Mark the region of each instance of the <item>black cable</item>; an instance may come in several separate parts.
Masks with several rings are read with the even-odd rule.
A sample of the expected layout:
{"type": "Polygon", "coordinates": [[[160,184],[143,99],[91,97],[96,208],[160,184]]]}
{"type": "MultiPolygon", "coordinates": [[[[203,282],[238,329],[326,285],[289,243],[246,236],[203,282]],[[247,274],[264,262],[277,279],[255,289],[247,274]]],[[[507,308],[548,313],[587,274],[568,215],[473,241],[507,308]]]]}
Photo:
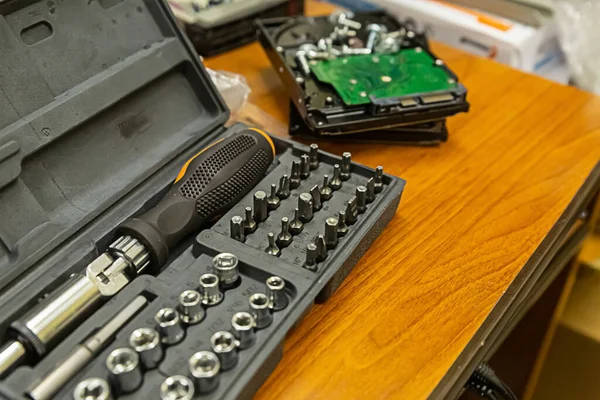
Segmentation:
{"type": "Polygon", "coordinates": [[[485,363],[481,363],[473,373],[464,387],[473,391],[482,397],[491,400],[518,400],[517,397],[511,389],[500,379],[496,375],[492,368],[485,363]]]}

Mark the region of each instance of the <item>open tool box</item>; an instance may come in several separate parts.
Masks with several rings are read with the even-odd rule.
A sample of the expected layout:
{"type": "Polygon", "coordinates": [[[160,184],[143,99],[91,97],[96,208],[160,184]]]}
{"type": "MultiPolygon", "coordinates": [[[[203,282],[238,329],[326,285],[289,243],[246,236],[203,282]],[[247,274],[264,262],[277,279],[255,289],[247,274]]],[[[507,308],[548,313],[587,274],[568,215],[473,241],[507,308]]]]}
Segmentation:
{"type": "Polygon", "coordinates": [[[1,399],[86,398],[147,399],[174,398],[250,398],[281,360],[283,339],[314,303],[327,300],[395,214],[405,181],[351,162],[349,153],[342,157],[266,135],[240,124],[225,128],[229,113],[193,50],[181,33],[165,2],[153,0],[44,1],[12,0],[0,2],[0,277],[1,399]],[[155,250],[170,240],[176,225],[204,214],[204,206],[216,208],[218,217],[195,229],[165,252],[155,250]],[[153,212],[171,217],[155,221],[164,233],[154,236],[135,225],[153,212]],[[164,201],[177,201],[167,214],[157,213],[164,201]],[[280,240],[284,218],[294,235],[280,240]],[[277,250],[268,245],[270,232],[277,234],[277,250]],[[208,191],[221,174],[232,177],[208,191]],[[294,208],[299,207],[303,224],[300,233],[294,208]],[[205,190],[202,203],[193,196],[205,190]],[[320,210],[314,186],[322,196],[320,210]]]}
{"type": "Polygon", "coordinates": [[[289,130],[292,135],[331,136],[369,132],[373,140],[380,132],[387,139],[395,132],[398,141],[427,142],[445,140],[441,127],[444,119],[460,112],[468,111],[467,92],[454,73],[430,50],[425,36],[409,29],[383,11],[354,14],[337,12],[329,16],[263,19],[257,21],[260,41],[273,66],[278,72],[291,98],[293,121],[301,119],[303,123],[290,124],[301,128],[289,130]],[[423,130],[421,124],[436,122],[437,131],[419,136],[418,132],[423,130]]]}

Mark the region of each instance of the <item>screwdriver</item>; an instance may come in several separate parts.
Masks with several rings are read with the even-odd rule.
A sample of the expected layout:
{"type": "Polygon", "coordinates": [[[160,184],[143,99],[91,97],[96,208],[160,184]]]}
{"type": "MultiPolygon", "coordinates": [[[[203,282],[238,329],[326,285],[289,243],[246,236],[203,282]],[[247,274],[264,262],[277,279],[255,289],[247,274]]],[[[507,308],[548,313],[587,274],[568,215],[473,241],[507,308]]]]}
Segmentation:
{"type": "Polygon", "coordinates": [[[0,379],[18,366],[40,359],[75,327],[103,304],[104,300],[114,295],[141,273],[158,273],[168,260],[170,250],[186,237],[223,214],[243,198],[264,176],[275,155],[275,147],[270,137],[260,129],[250,128],[213,143],[187,161],[177,176],[173,186],[159,203],[143,215],[126,220],[116,231],[118,237],[106,251],[87,266],[84,274],[78,273],[71,275],[68,280],[47,296],[21,318],[10,325],[9,334],[14,339],[6,343],[0,350],[0,379]]]}

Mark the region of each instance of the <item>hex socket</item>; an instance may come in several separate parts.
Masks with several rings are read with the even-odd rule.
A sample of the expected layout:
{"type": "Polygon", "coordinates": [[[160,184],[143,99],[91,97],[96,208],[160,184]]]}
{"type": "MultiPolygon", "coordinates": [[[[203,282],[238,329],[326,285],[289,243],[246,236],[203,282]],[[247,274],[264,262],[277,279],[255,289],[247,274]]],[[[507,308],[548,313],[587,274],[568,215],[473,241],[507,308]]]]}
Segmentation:
{"type": "Polygon", "coordinates": [[[270,302],[270,306],[273,310],[278,311],[284,309],[288,304],[288,300],[287,296],[284,291],[285,287],[285,281],[281,278],[277,276],[271,276],[266,282],[267,289],[266,294],[270,302]]]}
{"type": "Polygon", "coordinates": [[[218,331],[211,338],[211,345],[212,349],[219,359],[222,370],[228,370],[234,367],[238,361],[238,355],[236,345],[236,339],[232,333],[225,331],[218,331]]]}
{"type": "Polygon", "coordinates": [[[73,395],[74,400],[111,400],[113,399],[108,382],[106,380],[99,378],[89,378],[82,381],[76,386],[74,390],[73,395]]]}
{"type": "Polygon", "coordinates": [[[193,382],[187,377],[181,375],[177,375],[166,378],[160,386],[160,394],[161,400],[192,400],[195,392],[193,382]]]}
{"type": "Polygon", "coordinates": [[[269,307],[269,300],[268,296],[262,293],[256,293],[251,295],[249,299],[249,311],[255,319],[257,329],[261,329],[265,328],[271,324],[273,317],[271,311],[269,307]]]}
{"type": "Polygon", "coordinates": [[[185,333],[180,316],[179,312],[172,308],[164,308],[159,310],[155,316],[155,321],[157,329],[160,334],[162,343],[169,345],[175,344],[183,340],[185,333]]]}
{"type": "Polygon", "coordinates": [[[161,345],[160,334],[155,329],[149,328],[138,328],[130,334],[129,342],[130,346],[137,352],[142,366],[146,369],[152,369],[157,367],[163,357],[163,349],[161,345]]]}
{"type": "Polygon", "coordinates": [[[208,393],[216,389],[219,383],[219,379],[220,363],[218,357],[213,353],[209,351],[199,351],[190,357],[188,364],[190,374],[194,384],[195,390],[199,393],[208,393]]]}
{"type": "Polygon", "coordinates": [[[238,312],[233,315],[231,322],[233,330],[235,336],[238,341],[238,347],[241,349],[245,349],[251,347],[254,343],[256,338],[255,331],[256,323],[254,317],[250,313],[246,312],[238,312]]]}
{"type": "Polygon", "coordinates": [[[202,303],[210,306],[218,304],[222,300],[223,296],[219,288],[219,279],[217,275],[213,274],[203,274],[199,280],[199,291],[202,296],[202,303]]]}
{"type": "Polygon", "coordinates": [[[213,267],[213,273],[219,278],[219,282],[223,285],[227,286],[231,285],[235,283],[239,277],[238,264],[238,258],[234,255],[230,253],[220,253],[214,257],[212,261],[213,267]]]}
{"type": "Polygon", "coordinates": [[[131,393],[140,387],[142,383],[143,377],[138,355],[135,351],[129,348],[119,348],[112,351],[107,358],[106,365],[109,371],[109,378],[113,386],[119,394],[131,393]]]}
{"type": "Polygon", "coordinates": [[[178,307],[181,315],[181,319],[185,324],[192,325],[200,323],[206,314],[202,305],[202,296],[197,290],[186,290],[180,294],[178,307]]]}

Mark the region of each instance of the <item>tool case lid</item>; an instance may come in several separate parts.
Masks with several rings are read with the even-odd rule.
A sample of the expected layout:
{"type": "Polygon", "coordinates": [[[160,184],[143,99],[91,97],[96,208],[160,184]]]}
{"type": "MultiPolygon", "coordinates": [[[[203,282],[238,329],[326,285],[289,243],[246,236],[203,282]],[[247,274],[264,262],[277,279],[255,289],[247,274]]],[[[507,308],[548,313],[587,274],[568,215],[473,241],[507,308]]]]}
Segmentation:
{"type": "Polygon", "coordinates": [[[230,113],[211,81],[194,50],[180,31],[166,3],[161,0],[0,0],[0,291],[113,205],[118,203],[135,188],[195,143],[221,133],[230,113]]]}

